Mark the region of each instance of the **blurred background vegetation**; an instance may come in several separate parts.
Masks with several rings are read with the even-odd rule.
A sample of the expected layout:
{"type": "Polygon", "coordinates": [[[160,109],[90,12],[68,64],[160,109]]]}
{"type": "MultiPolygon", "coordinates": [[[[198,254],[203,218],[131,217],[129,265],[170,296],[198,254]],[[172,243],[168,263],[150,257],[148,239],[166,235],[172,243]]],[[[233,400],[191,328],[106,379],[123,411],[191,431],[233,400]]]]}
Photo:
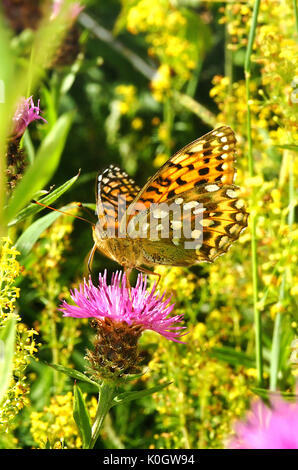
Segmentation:
{"type": "MultiPolygon", "coordinates": [[[[20,74],[15,80],[23,96],[39,99],[46,123],[31,123],[20,142],[27,172],[33,166],[38,150],[62,116],[66,123],[56,167],[41,189],[49,191],[58,188],[81,171],[80,176],[56,204],[56,208],[68,206],[77,215],[84,215],[73,202],[80,202],[94,210],[96,173],[111,163],[121,166],[141,185],[177,150],[218,125],[227,124],[236,132],[238,142],[237,181],[255,222],[257,284],[253,283],[251,255],[251,226],[244,232],[228,253],[211,265],[202,265],[191,268],[157,268],[162,275],[161,288],[173,293],[176,304],[175,312],[184,314],[189,333],[186,345],[172,344],[147,331],[141,341],[150,365],[141,379],[129,386],[137,388],[172,381],[170,386],[155,396],[113,408],[106,421],[97,448],[222,448],[231,431],[234,420],[242,416],[254,397],[279,390],[289,394],[294,391],[297,336],[298,236],[295,185],[297,175],[298,29],[297,4],[291,0],[261,0],[252,55],[251,77],[245,83],[244,64],[255,1],[135,0],[85,1],[84,10],[67,22],[64,17],[47,25],[42,20],[53,9],[50,1],[2,0],[3,29],[2,46],[8,45],[17,70],[26,72],[23,89],[20,74]],[[260,380],[256,364],[254,321],[256,309],[262,322],[261,339],[263,366],[260,380]],[[253,172],[248,157],[247,108],[251,113],[253,172]]],[[[9,312],[18,312],[15,360],[10,386],[0,406],[0,445],[4,448],[48,447],[77,448],[81,446],[80,436],[72,416],[73,382],[48,366],[43,361],[84,369],[84,354],[93,336],[87,321],[64,317],[56,310],[62,298],[68,299],[68,290],[87,275],[86,260],[93,243],[90,226],[68,216],[54,217],[30,248],[21,237],[45,212],[9,225],[2,233],[10,238],[1,244],[2,288],[1,307],[3,328],[9,312]]],[[[93,280],[105,267],[114,272],[119,266],[97,253],[93,265],[93,280]]],[[[94,389],[82,383],[93,417],[96,404],[94,389]]],[[[7,130],[9,114],[1,113],[2,141],[7,130]]],[[[13,186],[6,193],[6,200],[11,201],[13,186]]],[[[22,180],[22,168],[16,185],[22,180]]],[[[74,8],[71,1],[65,7],[74,8]]]]}

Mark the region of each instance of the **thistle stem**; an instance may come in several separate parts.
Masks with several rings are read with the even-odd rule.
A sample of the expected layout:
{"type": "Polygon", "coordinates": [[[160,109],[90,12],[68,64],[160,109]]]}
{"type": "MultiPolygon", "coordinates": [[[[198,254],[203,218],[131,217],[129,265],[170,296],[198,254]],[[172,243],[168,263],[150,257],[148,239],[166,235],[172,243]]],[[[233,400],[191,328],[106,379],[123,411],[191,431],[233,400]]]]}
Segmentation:
{"type": "Polygon", "coordinates": [[[95,419],[92,428],[92,434],[90,442],[88,448],[92,449],[96,443],[99,436],[100,431],[105,418],[108,412],[111,407],[112,400],[114,395],[115,385],[109,382],[103,382],[99,393],[98,404],[95,419]]]}
{"type": "MultiPolygon", "coordinates": [[[[261,312],[258,307],[258,261],[257,257],[256,216],[252,211],[251,218],[251,252],[252,268],[253,290],[253,305],[255,329],[256,355],[257,378],[259,386],[262,386],[263,378],[262,336],[261,312]]],[[[252,51],[256,30],[260,4],[260,0],[256,0],[254,5],[251,28],[249,33],[248,42],[245,59],[245,75],[246,91],[247,113],[247,130],[248,152],[249,172],[251,177],[255,176],[254,167],[251,127],[250,88],[251,68],[251,59],[252,51]]],[[[253,203],[255,200],[255,192],[254,190],[253,199],[253,203]]]]}

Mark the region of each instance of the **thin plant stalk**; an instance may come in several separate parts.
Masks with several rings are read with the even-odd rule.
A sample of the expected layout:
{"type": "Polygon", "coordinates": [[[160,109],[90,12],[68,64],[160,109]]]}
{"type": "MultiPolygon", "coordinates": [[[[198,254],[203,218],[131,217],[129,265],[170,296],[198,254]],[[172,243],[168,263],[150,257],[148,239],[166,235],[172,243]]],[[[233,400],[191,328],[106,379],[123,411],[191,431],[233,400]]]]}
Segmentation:
{"type": "MultiPolygon", "coordinates": [[[[228,88],[228,96],[230,97],[232,96],[233,88],[233,51],[229,47],[230,40],[230,36],[228,28],[229,28],[229,24],[232,20],[233,17],[231,8],[228,2],[225,7],[225,15],[228,20],[225,26],[225,62],[224,67],[225,73],[225,77],[227,77],[229,81],[228,88]]],[[[228,100],[227,107],[227,123],[233,127],[234,125],[234,112],[229,101],[228,100]]]]}
{"type": "Polygon", "coordinates": [[[297,0],[292,0],[293,2],[293,6],[295,18],[296,29],[297,39],[298,37],[298,4],[297,0]]]}
{"type": "MultiPolygon", "coordinates": [[[[277,391],[278,377],[279,367],[280,347],[282,331],[282,319],[283,313],[277,312],[274,322],[274,329],[273,334],[271,354],[270,369],[270,391],[277,391]]],[[[288,185],[289,197],[289,201],[288,224],[290,229],[294,221],[295,212],[294,197],[295,195],[294,178],[293,158],[290,152],[285,151],[284,157],[288,163],[288,167],[289,181],[288,185]]],[[[286,271],[283,275],[281,284],[280,289],[279,298],[279,302],[282,306],[284,299],[285,293],[286,271]]],[[[288,266],[286,270],[290,269],[288,266]]]]}
{"type": "MultiPolygon", "coordinates": [[[[255,213],[252,210],[251,215],[251,254],[252,268],[253,290],[253,306],[255,330],[256,356],[257,380],[259,386],[262,386],[263,378],[263,366],[262,343],[262,332],[261,313],[258,307],[258,269],[257,246],[256,228],[257,222],[255,213]]],[[[245,59],[245,73],[246,93],[247,115],[247,130],[248,152],[249,173],[251,177],[255,176],[253,154],[251,127],[251,110],[250,106],[251,102],[250,94],[251,60],[252,50],[255,37],[259,10],[261,1],[260,0],[256,0],[254,4],[251,27],[249,33],[248,42],[245,59]]],[[[253,199],[253,204],[255,201],[255,192],[254,190],[253,199]]]]}
{"type": "Polygon", "coordinates": [[[95,419],[92,428],[92,433],[90,442],[88,448],[90,449],[94,448],[95,445],[98,438],[105,418],[111,406],[112,401],[114,396],[115,384],[108,382],[103,382],[99,393],[98,404],[95,419]]]}
{"type": "MultiPolygon", "coordinates": [[[[273,334],[270,364],[270,383],[269,387],[271,391],[276,391],[277,389],[278,375],[280,363],[279,359],[280,357],[280,349],[282,330],[282,313],[278,312],[275,317],[273,334]]],[[[279,302],[282,303],[284,298],[284,289],[285,279],[283,276],[280,289],[279,302]]]]}

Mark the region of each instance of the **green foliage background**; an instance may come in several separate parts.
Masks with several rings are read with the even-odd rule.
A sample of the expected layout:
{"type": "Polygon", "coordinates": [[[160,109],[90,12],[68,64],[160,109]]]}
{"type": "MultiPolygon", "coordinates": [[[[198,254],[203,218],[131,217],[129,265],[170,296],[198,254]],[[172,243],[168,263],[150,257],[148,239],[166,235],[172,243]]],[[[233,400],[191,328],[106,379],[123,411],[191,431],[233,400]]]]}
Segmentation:
{"type": "MultiPolygon", "coordinates": [[[[78,33],[74,35],[67,11],[73,2],[66,2],[59,18],[16,33],[3,10],[0,49],[3,66],[0,77],[6,84],[6,102],[0,104],[1,200],[1,335],[13,347],[11,315],[17,314],[14,363],[6,373],[11,383],[1,401],[0,444],[3,448],[80,448],[83,444],[73,416],[73,395],[81,396],[70,378],[48,366],[45,362],[85,370],[84,351],[92,346],[92,332],[87,321],[62,317],[57,308],[63,298],[69,299],[69,288],[78,284],[87,273],[86,261],[93,243],[90,226],[69,216],[44,211],[30,202],[33,198],[88,218],[74,203],[80,202],[93,211],[96,173],[111,163],[121,166],[141,185],[178,149],[220,124],[230,125],[236,132],[238,143],[237,180],[250,212],[249,227],[226,255],[212,265],[189,268],[157,268],[162,275],[161,288],[173,294],[176,302],[175,313],[183,313],[189,332],[186,345],[172,344],[152,333],[144,332],[141,341],[149,366],[142,377],[127,385],[126,390],[154,387],[171,382],[169,386],[152,395],[112,408],[97,444],[98,448],[223,448],[232,430],[234,420],[242,417],[254,398],[281,390],[288,397],[294,390],[297,353],[290,347],[297,334],[298,234],[296,213],[298,65],[297,58],[297,12],[293,1],[272,0],[228,2],[189,0],[114,0],[103,2],[89,0],[75,23],[78,33]],[[32,95],[38,99],[47,124],[38,122],[30,125],[21,142],[26,158],[26,171],[12,192],[7,191],[5,164],[7,137],[17,98],[32,95]],[[73,50],[79,51],[72,63],[63,65],[63,50],[68,60],[73,50]],[[256,25],[251,21],[256,4],[259,8],[256,25]],[[248,35],[253,33],[253,48],[249,55],[248,35]],[[244,58],[251,60],[250,71],[244,58]],[[258,321],[262,329],[253,330],[258,321]]],[[[96,409],[96,391],[91,383],[79,383],[92,420],[96,409]]],[[[93,265],[93,279],[106,268],[111,272],[120,267],[97,253],[93,265]]],[[[40,2],[46,18],[51,7],[50,2],[40,2]]]]}

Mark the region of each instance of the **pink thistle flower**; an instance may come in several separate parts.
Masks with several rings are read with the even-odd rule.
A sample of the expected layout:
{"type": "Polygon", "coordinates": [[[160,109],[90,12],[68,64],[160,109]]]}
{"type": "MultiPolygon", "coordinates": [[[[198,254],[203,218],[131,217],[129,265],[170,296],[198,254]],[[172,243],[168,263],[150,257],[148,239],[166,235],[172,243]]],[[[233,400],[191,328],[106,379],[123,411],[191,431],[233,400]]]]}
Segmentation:
{"type": "Polygon", "coordinates": [[[93,285],[91,278],[80,285],[78,289],[71,290],[71,297],[76,305],[71,305],[64,301],[60,307],[65,316],[70,316],[78,318],[93,318],[101,320],[109,319],[116,323],[123,322],[130,326],[139,327],[141,331],[148,330],[152,330],[160,334],[170,340],[182,343],[179,338],[187,333],[182,333],[185,327],[177,325],[183,320],[183,315],[169,316],[174,308],[174,304],[170,304],[171,298],[165,299],[165,292],[161,295],[156,290],[156,283],[152,288],[151,292],[146,290],[147,284],[147,276],[143,278],[142,273],[138,275],[136,286],[129,289],[126,285],[126,275],[119,271],[112,275],[111,285],[107,285],[107,271],[105,270],[104,275],[99,274],[99,283],[98,287],[93,285]]]}
{"type": "Polygon", "coordinates": [[[251,410],[248,414],[246,422],[237,422],[235,426],[236,436],[229,442],[228,447],[234,449],[298,449],[298,403],[290,403],[284,400],[280,397],[275,397],[271,403],[271,409],[260,400],[254,403],[251,410]]]}
{"type": "Polygon", "coordinates": [[[32,96],[27,99],[22,98],[20,102],[17,107],[16,111],[13,118],[13,129],[11,133],[12,137],[17,138],[23,135],[23,134],[30,123],[36,120],[42,120],[45,122],[47,122],[40,114],[41,111],[39,105],[40,101],[39,99],[36,107],[35,105],[32,96]]]}

